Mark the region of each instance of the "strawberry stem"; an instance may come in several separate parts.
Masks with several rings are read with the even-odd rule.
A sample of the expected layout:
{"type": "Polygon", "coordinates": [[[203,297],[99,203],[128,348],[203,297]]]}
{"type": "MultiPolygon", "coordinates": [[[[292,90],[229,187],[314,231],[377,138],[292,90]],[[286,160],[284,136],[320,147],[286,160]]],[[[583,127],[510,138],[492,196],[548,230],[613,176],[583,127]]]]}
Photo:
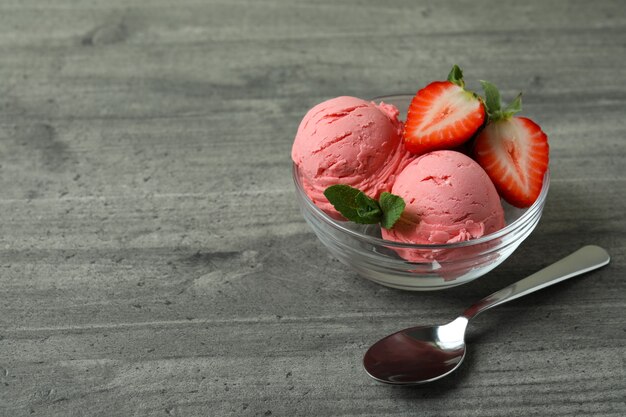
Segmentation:
{"type": "Polygon", "coordinates": [[[504,110],[504,114],[512,115],[521,111],[522,107],[522,93],[520,92],[514,100],[514,101],[509,104],[504,110]]]}
{"type": "Polygon", "coordinates": [[[455,64],[452,68],[447,78],[448,81],[461,87],[464,88],[465,84],[463,78],[462,69],[461,71],[460,67],[455,64]]]}
{"type": "Polygon", "coordinates": [[[485,97],[484,102],[486,111],[490,121],[495,121],[507,119],[521,111],[522,107],[521,100],[522,93],[519,93],[515,99],[503,109],[502,108],[501,96],[499,91],[495,85],[487,81],[481,80],[481,84],[485,93],[485,97]]]}

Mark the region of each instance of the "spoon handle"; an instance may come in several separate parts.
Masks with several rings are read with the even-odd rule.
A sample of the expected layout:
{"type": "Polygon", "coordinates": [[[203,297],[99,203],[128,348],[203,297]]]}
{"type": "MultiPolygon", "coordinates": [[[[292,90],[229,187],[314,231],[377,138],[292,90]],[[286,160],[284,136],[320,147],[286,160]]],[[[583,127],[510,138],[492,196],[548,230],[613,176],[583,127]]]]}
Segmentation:
{"type": "Polygon", "coordinates": [[[490,308],[521,297],[541,289],[573,277],[593,270],[608,264],[610,260],[609,254],[603,248],[593,245],[583,247],[571,254],[547,267],[515,283],[484,298],[467,309],[462,315],[469,319],[490,308]]]}

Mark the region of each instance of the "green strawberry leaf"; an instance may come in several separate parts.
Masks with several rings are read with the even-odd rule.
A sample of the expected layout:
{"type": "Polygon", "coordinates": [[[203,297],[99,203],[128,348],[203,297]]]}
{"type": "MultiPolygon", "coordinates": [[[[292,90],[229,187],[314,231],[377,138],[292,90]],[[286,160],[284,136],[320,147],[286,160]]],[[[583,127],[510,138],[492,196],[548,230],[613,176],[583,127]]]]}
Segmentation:
{"type": "Polygon", "coordinates": [[[383,192],[380,196],[379,203],[383,213],[383,217],[381,221],[381,227],[388,229],[391,229],[399,218],[404,210],[406,205],[404,201],[401,197],[387,192],[383,192]]]}
{"type": "Polygon", "coordinates": [[[485,105],[490,121],[496,121],[508,118],[521,111],[522,107],[521,98],[522,94],[520,93],[510,104],[503,108],[500,93],[496,86],[489,82],[481,80],[482,87],[485,93],[485,105]]]}
{"type": "Polygon", "coordinates": [[[460,67],[455,64],[451,70],[447,78],[447,80],[463,88],[464,88],[465,84],[463,78],[462,69],[461,71],[460,67]]]}
{"type": "Polygon", "coordinates": [[[516,113],[520,112],[522,109],[522,93],[520,92],[513,102],[512,102],[508,105],[506,107],[503,111],[505,117],[509,117],[516,113]]]}
{"type": "Polygon", "coordinates": [[[324,195],[337,211],[347,219],[360,224],[374,224],[379,222],[382,216],[378,203],[374,200],[368,197],[361,191],[355,188],[345,185],[338,184],[329,187],[324,191],[324,195]]]}
{"type": "Polygon", "coordinates": [[[501,99],[499,91],[495,85],[487,81],[481,80],[480,82],[482,86],[485,93],[485,103],[486,109],[490,117],[500,113],[501,109],[501,99]]]}

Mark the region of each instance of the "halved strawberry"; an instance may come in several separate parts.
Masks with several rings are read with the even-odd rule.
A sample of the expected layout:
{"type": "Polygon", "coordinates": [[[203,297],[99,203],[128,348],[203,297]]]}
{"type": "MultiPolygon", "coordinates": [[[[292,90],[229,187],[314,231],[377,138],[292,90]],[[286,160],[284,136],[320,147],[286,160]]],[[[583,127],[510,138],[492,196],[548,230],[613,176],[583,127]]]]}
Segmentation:
{"type": "Polygon", "coordinates": [[[479,97],[475,94],[464,89],[461,69],[455,65],[449,75],[447,81],[439,81],[433,82],[417,92],[410,105],[404,130],[404,143],[407,150],[416,154],[421,154],[431,151],[456,147],[470,139],[483,124],[485,119],[485,111],[479,97]]]}
{"type": "Polygon", "coordinates": [[[526,117],[514,117],[513,114],[521,110],[521,95],[509,106],[503,110],[501,109],[499,92],[491,83],[483,82],[486,94],[486,104],[490,119],[488,123],[476,139],[474,148],[475,158],[487,173],[493,182],[501,197],[511,204],[517,207],[527,207],[533,204],[539,195],[542,188],[544,175],[549,163],[549,147],[546,135],[536,123],[526,117]]]}

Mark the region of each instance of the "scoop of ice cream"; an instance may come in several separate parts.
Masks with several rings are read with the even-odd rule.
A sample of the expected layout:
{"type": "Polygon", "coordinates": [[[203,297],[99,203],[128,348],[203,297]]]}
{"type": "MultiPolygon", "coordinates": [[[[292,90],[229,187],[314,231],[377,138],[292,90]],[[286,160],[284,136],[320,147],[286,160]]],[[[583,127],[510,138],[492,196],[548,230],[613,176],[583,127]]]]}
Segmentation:
{"type": "Polygon", "coordinates": [[[399,111],[395,106],[383,103],[377,104],[357,98],[344,96],[328,100],[313,107],[304,117],[297,132],[292,149],[292,158],[302,176],[302,183],[307,194],[316,205],[335,218],[341,217],[322,193],[327,187],[337,184],[345,184],[359,189],[372,198],[378,198],[383,191],[390,191],[396,176],[412,159],[402,144],[402,122],[398,119],[399,111]]]}
{"type": "Polygon", "coordinates": [[[400,242],[422,244],[442,244],[470,240],[496,231],[505,226],[504,213],[497,190],[486,173],[474,160],[456,151],[443,150],[425,154],[415,159],[398,175],[391,192],[405,199],[406,207],[401,217],[391,230],[382,229],[383,238],[400,242]]]}

